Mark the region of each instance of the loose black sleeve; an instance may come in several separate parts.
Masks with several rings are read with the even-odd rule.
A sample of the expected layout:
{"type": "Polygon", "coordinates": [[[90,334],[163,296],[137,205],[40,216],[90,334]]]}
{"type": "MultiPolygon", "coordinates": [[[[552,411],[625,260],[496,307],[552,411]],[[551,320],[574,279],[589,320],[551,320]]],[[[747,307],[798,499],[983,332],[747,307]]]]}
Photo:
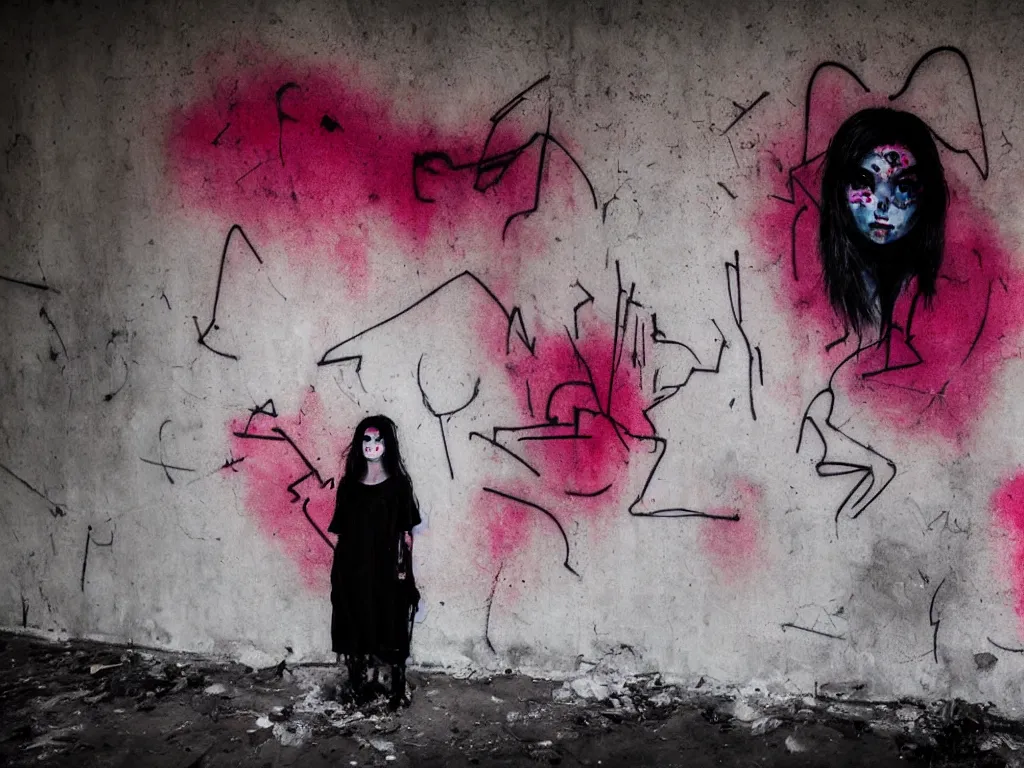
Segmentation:
{"type": "Polygon", "coordinates": [[[347,497],[346,490],[343,486],[339,485],[336,496],[335,509],[331,522],[327,529],[329,533],[342,534],[344,525],[344,518],[347,512],[346,503],[347,497]]]}
{"type": "Polygon", "coordinates": [[[412,488],[411,481],[407,480],[404,492],[404,503],[405,509],[404,518],[402,521],[402,530],[407,531],[411,531],[414,527],[422,522],[415,495],[412,488]]]}

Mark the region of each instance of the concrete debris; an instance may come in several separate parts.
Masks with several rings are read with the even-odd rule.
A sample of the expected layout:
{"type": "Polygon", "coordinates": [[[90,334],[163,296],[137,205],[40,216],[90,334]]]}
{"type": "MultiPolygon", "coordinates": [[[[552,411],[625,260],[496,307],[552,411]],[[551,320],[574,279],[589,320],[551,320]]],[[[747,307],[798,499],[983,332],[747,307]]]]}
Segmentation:
{"type": "Polygon", "coordinates": [[[737,720],[744,723],[751,723],[763,717],[763,713],[758,709],[752,706],[746,701],[742,699],[738,699],[733,703],[732,716],[737,720]]]}
{"type": "Polygon", "coordinates": [[[779,719],[774,717],[763,717],[754,721],[751,725],[751,731],[753,735],[760,736],[768,734],[782,726],[783,722],[779,719]]]}
{"type": "Polygon", "coordinates": [[[180,654],[139,652],[90,643],[49,644],[0,634],[4,672],[0,685],[5,718],[0,719],[0,764],[21,768],[42,764],[66,764],[75,755],[92,753],[96,764],[140,764],[138,754],[150,755],[153,764],[198,767],[211,744],[217,744],[219,764],[266,763],[276,760],[270,749],[294,748],[299,765],[316,750],[336,765],[429,764],[491,764],[588,765],[678,763],[680,744],[721,750],[725,731],[730,752],[759,757],[726,759],[737,764],[762,764],[758,758],[769,754],[767,765],[794,752],[814,764],[839,764],[854,744],[865,764],[893,765],[897,759],[950,766],[1024,766],[1024,725],[1000,716],[992,707],[953,699],[924,704],[912,701],[870,703],[859,698],[857,684],[832,689],[829,696],[782,697],[766,694],[762,687],[730,688],[707,679],[698,687],[669,686],[658,675],[640,674],[617,678],[591,664],[573,679],[558,684],[516,675],[469,676],[462,682],[440,673],[408,672],[412,707],[395,714],[387,710],[385,697],[357,706],[348,698],[344,668],[293,663],[284,674],[180,654]],[[619,761],[601,753],[605,747],[618,749],[619,761]],[[138,745],[132,756],[120,751],[125,743],[138,745]]]}
{"type": "Polygon", "coordinates": [[[557,703],[565,703],[573,700],[575,694],[569,683],[564,683],[561,687],[557,688],[552,691],[552,698],[557,703]]]}
{"type": "Polygon", "coordinates": [[[669,707],[673,704],[675,700],[671,693],[667,691],[661,691],[648,698],[648,704],[654,707],[660,707],[662,708],[669,707]]]}
{"type": "Polygon", "coordinates": [[[299,747],[305,744],[310,738],[312,734],[312,728],[309,724],[296,722],[287,724],[279,723],[273,725],[272,733],[279,743],[285,747],[299,747]]]}
{"type": "Polygon", "coordinates": [[[794,735],[790,735],[786,737],[784,744],[787,750],[791,753],[799,753],[806,752],[808,748],[806,744],[800,739],[799,739],[794,735]]]}
{"type": "Polygon", "coordinates": [[[589,699],[597,701],[606,701],[610,696],[608,687],[589,678],[578,678],[570,683],[571,690],[579,697],[583,699],[589,699]]]}

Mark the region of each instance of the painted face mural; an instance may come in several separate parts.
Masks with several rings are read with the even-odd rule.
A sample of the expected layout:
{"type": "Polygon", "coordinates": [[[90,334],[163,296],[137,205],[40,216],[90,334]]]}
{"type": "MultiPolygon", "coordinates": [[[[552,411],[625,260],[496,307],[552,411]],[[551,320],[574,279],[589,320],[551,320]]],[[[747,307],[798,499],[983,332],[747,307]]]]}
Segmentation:
{"type": "Polygon", "coordinates": [[[377,429],[371,427],[366,429],[363,436],[362,447],[363,454],[367,461],[372,462],[380,461],[383,456],[385,447],[383,438],[377,429]]]}
{"type": "Polygon", "coordinates": [[[859,169],[846,187],[846,195],[852,216],[859,232],[874,243],[879,245],[893,242],[905,236],[916,224],[920,187],[916,170],[916,160],[909,150],[900,145],[883,145],[875,148],[861,160],[859,169]]]}

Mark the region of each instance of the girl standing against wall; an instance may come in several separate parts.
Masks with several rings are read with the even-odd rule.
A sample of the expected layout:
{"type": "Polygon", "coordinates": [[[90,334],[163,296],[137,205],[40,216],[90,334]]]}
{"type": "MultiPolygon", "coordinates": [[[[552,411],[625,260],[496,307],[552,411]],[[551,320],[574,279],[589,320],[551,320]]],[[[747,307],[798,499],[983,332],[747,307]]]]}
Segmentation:
{"type": "Polygon", "coordinates": [[[409,703],[406,696],[405,663],[409,653],[412,624],[419,598],[412,569],[412,530],[421,520],[412,485],[400,454],[394,422],[381,415],[365,418],[357,427],[347,455],[344,475],[338,487],[335,512],[328,531],[338,535],[332,567],[332,644],[334,652],[345,657],[352,693],[357,703],[364,703],[371,694],[367,684],[368,667],[379,663],[391,665],[391,686],[389,706],[392,710],[409,703]]]}

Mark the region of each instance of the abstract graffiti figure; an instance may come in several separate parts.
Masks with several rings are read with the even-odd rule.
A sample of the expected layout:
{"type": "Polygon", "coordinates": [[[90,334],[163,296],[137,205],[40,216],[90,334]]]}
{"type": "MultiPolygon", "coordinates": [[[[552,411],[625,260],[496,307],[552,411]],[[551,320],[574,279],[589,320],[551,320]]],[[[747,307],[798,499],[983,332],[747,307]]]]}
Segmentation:
{"type": "Polygon", "coordinates": [[[877,500],[896,475],[896,464],[834,418],[839,386],[854,407],[864,407],[882,421],[902,429],[903,434],[943,439],[962,449],[987,400],[996,367],[1006,355],[1000,345],[1023,321],[1009,297],[1015,270],[982,213],[970,205],[966,192],[952,179],[948,185],[938,147],[968,158],[984,180],[988,174],[988,155],[973,76],[965,54],[945,46],[928,52],[913,66],[903,87],[887,101],[904,99],[918,70],[934,57],[954,66],[956,75],[969,80],[973,123],[959,133],[974,138],[954,144],[916,114],[881,106],[861,79],[846,66],[830,61],[816,67],[807,88],[802,160],[787,173],[788,198],[774,196],[789,212],[767,212],[764,239],[775,252],[789,251],[790,267],[783,276],[786,297],[811,346],[813,336],[828,342],[817,348],[832,368],[826,386],[813,397],[801,420],[796,452],[804,450],[810,430],[819,438],[822,452],[814,467],[820,477],[851,476],[856,479],[834,512],[856,518],[877,500]],[[818,113],[815,107],[816,81],[824,74],[840,78],[848,93],[818,113]],[[849,116],[830,138],[826,152],[812,152],[815,123],[842,113],[845,99],[849,116]]]}
{"type": "Polygon", "coordinates": [[[945,179],[936,148],[926,125],[913,114],[882,108],[858,111],[839,128],[826,153],[821,196],[820,250],[824,281],[830,303],[847,328],[855,331],[859,342],[856,350],[835,369],[827,387],[814,398],[804,414],[797,451],[802,447],[805,426],[814,428],[826,448],[815,468],[820,477],[854,475],[858,479],[836,511],[836,518],[845,510],[855,519],[884,491],[897,472],[893,461],[834,426],[831,420],[835,397],[832,386],[839,369],[859,355],[864,348],[879,345],[886,349],[883,367],[861,374],[868,378],[892,369],[918,366],[922,360],[913,346],[911,325],[918,300],[930,301],[935,293],[936,281],[943,257],[947,196],[945,179]],[[913,354],[909,361],[894,362],[890,355],[894,333],[903,333],[905,347],[913,354]],[[897,299],[907,290],[914,292],[906,317],[894,322],[893,313],[897,299]]]}

